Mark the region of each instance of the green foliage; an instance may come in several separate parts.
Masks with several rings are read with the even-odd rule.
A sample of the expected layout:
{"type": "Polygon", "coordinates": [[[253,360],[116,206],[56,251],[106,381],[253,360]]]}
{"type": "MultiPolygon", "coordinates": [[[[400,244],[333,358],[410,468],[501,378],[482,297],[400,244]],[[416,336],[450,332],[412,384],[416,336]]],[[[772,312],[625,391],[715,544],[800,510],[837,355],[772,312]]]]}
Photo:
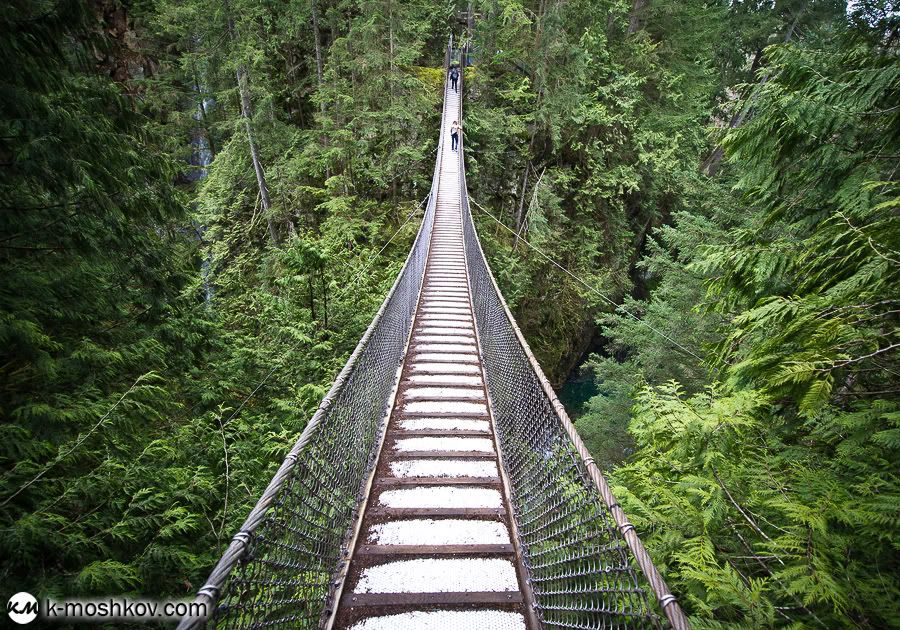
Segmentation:
{"type": "Polygon", "coordinates": [[[876,53],[865,44],[851,39],[841,54],[808,47],[782,46],[769,51],[774,77],[756,93],[755,117],[727,139],[733,162],[743,165],[738,185],[749,201],[761,208],[756,222],[732,236],[741,247],[713,248],[698,267],[717,276],[710,289],[725,309],[744,303],[750,307],[734,319],[734,330],[723,342],[723,351],[736,362],[730,375],[736,385],[761,383],[767,391],[799,401],[800,412],[810,418],[831,401],[834,393],[846,401],[889,387],[897,364],[896,299],[900,269],[895,253],[900,250],[897,185],[891,179],[896,160],[888,154],[900,141],[900,114],[890,105],[897,102],[900,82],[895,56],[876,53]]]}
{"type": "Polygon", "coordinates": [[[598,385],[599,395],[590,401],[585,412],[575,423],[593,454],[606,466],[614,466],[634,451],[627,432],[634,398],[645,384],[677,381],[690,393],[702,391],[714,373],[703,361],[708,346],[718,340],[723,317],[720,313],[699,308],[706,293],[705,276],[689,266],[713,243],[728,243],[726,227],[740,222],[729,205],[734,202],[714,185],[700,180],[685,199],[685,205],[693,205],[693,211],[679,210],[673,214],[674,225],[661,226],[649,239],[645,256],[636,266],[652,290],[652,300],[626,298],[616,312],[603,316],[600,321],[611,357],[592,356],[586,364],[598,385]]]}
{"type": "MultiPolygon", "coordinates": [[[[176,170],[153,126],[137,113],[131,94],[96,71],[90,57],[116,47],[93,26],[91,12],[79,3],[46,3],[18,7],[3,13],[3,64],[21,71],[7,76],[2,92],[4,169],[0,181],[2,248],[2,290],[0,294],[4,441],[0,449],[3,573],[6,582],[51,591],[129,589],[143,582],[151,591],[169,587],[145,573],[135,561],[151,546],[158,525],[146,518],[127,526],[128,485],[139,473],[143,484],[158,478],[166,465],[141,459],[147,442],[164,435],[181,404],[160,375],[189,365],[191,354],[202,350],[206,322],[190,317],[190,303],[180,299],[188,284],[196,247],[178,232],[185,216],[183,196],[172,184],[176,170]]],[[[179,501],[174,484],[159,487],[169,506],[179,501]]],[[[189,557],[190,536],[174,542],[189,557]]]]}
{"type": "MultiPolygon", "coordinates": [[[[897,395],[898,194],[896,180],[900,75],[896,55],[896,15],[886,3],[789,2],[499,2],[475,2],[474,67],[466,69],[465,129],[470,190],[504,225],[478,215],[478,229],[505,295],[550,376],[559,383],[584,354],[598,390],[577,424],[696,627],[897,627],[898,458],[900,418],[897,395]],[[711,164],[719,140],[728,155],[719,177],[701,175],[700,163],[711,164]],[[561,274],[522,237],[600,292],[561,274]]],[[[7,70],[0,91],[0,343],[3,403],[0,409],[0,576],[23,590],[60,596],[124,593],[187,596],[197,587],[255,500],[362,334],[404,260],[430,180],[440,102],[442,49],[457,6],[372,0],[158,0],[132,3],[40,1],[0,9],[0,59],[7,70]]]]}
{"type": "Polygon", "coordinates": [[[596,358],[593,364],[603,396],[590,402],[579,424],[595,434],[593,447],[601,454],[621,440],[613,419],[633,399],[627,462],[611,473],[617,494],[672,586],[684,599],[696,627],[814,625],[829,627],[893,627],[899,623],[896,541],[900,538],[897,515],[897,355],[898,233],[894,176],[898,135],[896,51],[871,32],[880,22],[868,18],[842,30],[839,20],[821,27],[840,34],[824,44],[811,33],[804,42],[767,47],[761,79],[738,108],[751,114],[725,136],[728,176],[701,186],[708,192],[674,215],[674,225],[659,229],[641,265],[652,279],[649,300],[625,302],[642,320],[696,353],[704,363],[688,361],[664,337],[642,333],[639,322],[620,316],[607,318],[604,331],[622,362],[596,358]],[[596,429],[612,426],[613,441],[601,440],[596,429]]]}
{"type": "Polygon", "coordinates": [[[631,428],[639,449],[631,461],[613,474],[616,495],[642,532],[656,563],[664,565],[671,586],[681,594],[703,628],[703,618],[738,627],[783,625],[790,622],[823,623],[828,627],[892,627],[900,621],[894,545],[897,539],[900,491],[896,476],[898,407],[896,402],[881,401],[828,412],[799,425],[758,391],[746,389],[730,394],[714,390],[686,397],[674,383],[646,389],[639,395],[631,428]]]}
{"type": "MultiPolygon", "coordinates": [[[[707,142],[704,131],[719,84],[711,50],[724,31],[723,9],[706,3],[655,3],[647,32],[626,34],[627,9],[617,3],[542,3],[536,13],[522,3],[486,3],[476,29],[478,66],[468,86],[467,137],[469,188],[475,198],[516,231],[616,303],[642,281],[632,269],[651,229],[665,222],[697,188],[695,165],[707,142]]],[[[484,219],[479,225],[493,268],[523,330],[552,380],[559,382],[595,340],[597,313],[610,310],[610,303],[559,273],[539,255],[520,244],[513,236],[484,219]]]]}
{"type": "Polygon", "coordinates": [[[390,3],[349,3],[319,8],[319,35],[328,84],[318,81],[309,2],[163,0],[120,7],[111,3],[45,2],[1,13],[6,38],[0,52],[7,67],[22,69],[5,79],[0,98],[3,113],[2,238],[0,329],[4,399],[0,432],[1,576],[33,593],[69,596],[120,593],[189,596],[206,575],[313,412],[373,316],[404,260],[418,224],[417,204],[429,186],[439,90],[425,47],[445,10],[416,5],[390,16],[390,3]],[[249,146],[254,138],[272,202],[264,212],[249,146]],[[237,89],[237,69],[246,71],[251,108],[249,137],[237,89]],[[270,224],[280,243],[270,242],[270,224]]]}

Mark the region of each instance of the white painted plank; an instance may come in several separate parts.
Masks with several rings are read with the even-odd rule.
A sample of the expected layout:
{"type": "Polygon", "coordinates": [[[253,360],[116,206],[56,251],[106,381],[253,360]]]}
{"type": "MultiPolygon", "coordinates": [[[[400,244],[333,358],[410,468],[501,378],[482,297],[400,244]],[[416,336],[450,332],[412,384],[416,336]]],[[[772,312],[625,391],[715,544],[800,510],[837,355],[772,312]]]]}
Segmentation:
{"type": "Polygon", "coordinates": [[[489,421],[485,420],[479,420],[455,418],[446,418],[438,417],[436,418],[423,418],[405,419],[400,422],[400,428],[403,430],[446,430],[448,431],[459,430],[490,432],[490,426],[489,421]]]}
{"type": "Polygon", "coordinates": [[[361,574],[354,591],[358,593],[429,592],[453,592],[518,591],[518,583],[514,566],[509,560],[492,558],[445,559],[442,558],[426,558],[391,562],[366,568],[361,574]]]}
{"type": "Polygon", "coordinates": [[[475,353],[475,348],[474,344],[451,343],[422,343],[417,346],[417,351],[422,352],[466,353],[468,353],[477,358],[477,353],[475,353]]]}
{"type": "Polygon", "coordinates": [[[395,446],[396,450],[401,451],[461,451],[487,453],[494,452],[493,442],[490,438],[470,437],[414,437],[397,439],[395,446]]]}
{"type": "Polygon", "coordinates": [[[410,611],[397,614],[365,618],[352,626],[350,630],[526,630],[525,618],[518,613],[487,609],[459,611],[448,610],[410,611]]]}
{"type": "Polygon", "coordinates": [[[432,400],[439,401],[443,399],[456,399],[460,398],[469,399],[484,399],[484,391],[479,388],[457,387],[442,387],[412,386],[404,391],[403,395],[406,400],[432,400]]]}
{"type": "Polygon", "coordinates": [[[442,459],[423,459],[419,460],[398,460],[390,462],[391,473],[395,477],[404,478],[427,477],[495,477],[499,475],[495,461],[485,460],[442,459]]]}
{"type": "Polygon", "coordinates": [[[444,383],[458,385],[465,385],[475,387],[481,387],[483,384],[481,377],[477,375],[443,374],[412,374],[409,378],[410,382],[416,385],[426,385],[438,383],[444,383]]]}

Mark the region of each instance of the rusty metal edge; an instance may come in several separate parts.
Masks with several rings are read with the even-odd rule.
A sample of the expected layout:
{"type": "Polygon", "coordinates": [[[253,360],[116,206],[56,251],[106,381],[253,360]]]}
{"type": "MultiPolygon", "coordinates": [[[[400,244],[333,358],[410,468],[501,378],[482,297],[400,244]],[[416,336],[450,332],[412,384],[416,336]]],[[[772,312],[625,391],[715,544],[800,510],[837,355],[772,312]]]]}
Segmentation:
{"type": "MultiPolygon", "coordinates": [[[[388,428],[400,382],[400,374],[403,368],[403,363],[397,369],[396,383],[388,403],[388,408],[381,422],[381,437],[377,444],[379,456],[375,458],[374,464],[368,474],[366,482],[363,488],[363,499],[357,510],[352,528],[352,534],[339,565],[338,574],[333,579],[334,589],[328,599],[334,603],[329,610],[327,606],[323,611],[323,617],[327,612],[327,617],[319,623],[320,628],[331,629],[336,618],[350,565],[352,561],[374,482],[381,453],[388,435],[388,428]]],[[[412,327],[406,341],[407,347],[412,336],[412,327]]]]}

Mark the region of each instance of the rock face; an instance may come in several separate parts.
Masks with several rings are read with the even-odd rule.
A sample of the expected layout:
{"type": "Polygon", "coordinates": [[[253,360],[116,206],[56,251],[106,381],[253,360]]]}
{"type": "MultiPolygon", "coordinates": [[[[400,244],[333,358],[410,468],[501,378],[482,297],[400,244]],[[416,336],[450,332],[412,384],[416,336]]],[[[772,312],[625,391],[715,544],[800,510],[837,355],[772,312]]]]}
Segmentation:
{"type": "Polygon", "coordinates": [[[132,80],[146,78],[155,75],[158,69],[158,62],[142,50],[140,32],[129,15],[127,8],[112,0],[90,0],[90,7],[97,20],[96,33],[99,37],[92,48],[98,71],[123,84],[129,93],[136,92],[135,86],[129,84],[132,80]]]}

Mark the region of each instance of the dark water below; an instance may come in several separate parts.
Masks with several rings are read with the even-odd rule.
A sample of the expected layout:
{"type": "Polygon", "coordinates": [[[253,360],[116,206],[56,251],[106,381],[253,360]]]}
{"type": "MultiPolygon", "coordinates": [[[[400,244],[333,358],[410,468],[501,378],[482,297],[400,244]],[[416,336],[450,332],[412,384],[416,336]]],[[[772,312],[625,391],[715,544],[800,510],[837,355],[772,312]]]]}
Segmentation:
{"type": "Polygon", "coordinates": [[[598,394],[595,382],[590,372],[584,373],[579,369],[575,369],[570,375],[557,394],[573,422],[584,412],[585,403],[592,397],[598,394]]]}

